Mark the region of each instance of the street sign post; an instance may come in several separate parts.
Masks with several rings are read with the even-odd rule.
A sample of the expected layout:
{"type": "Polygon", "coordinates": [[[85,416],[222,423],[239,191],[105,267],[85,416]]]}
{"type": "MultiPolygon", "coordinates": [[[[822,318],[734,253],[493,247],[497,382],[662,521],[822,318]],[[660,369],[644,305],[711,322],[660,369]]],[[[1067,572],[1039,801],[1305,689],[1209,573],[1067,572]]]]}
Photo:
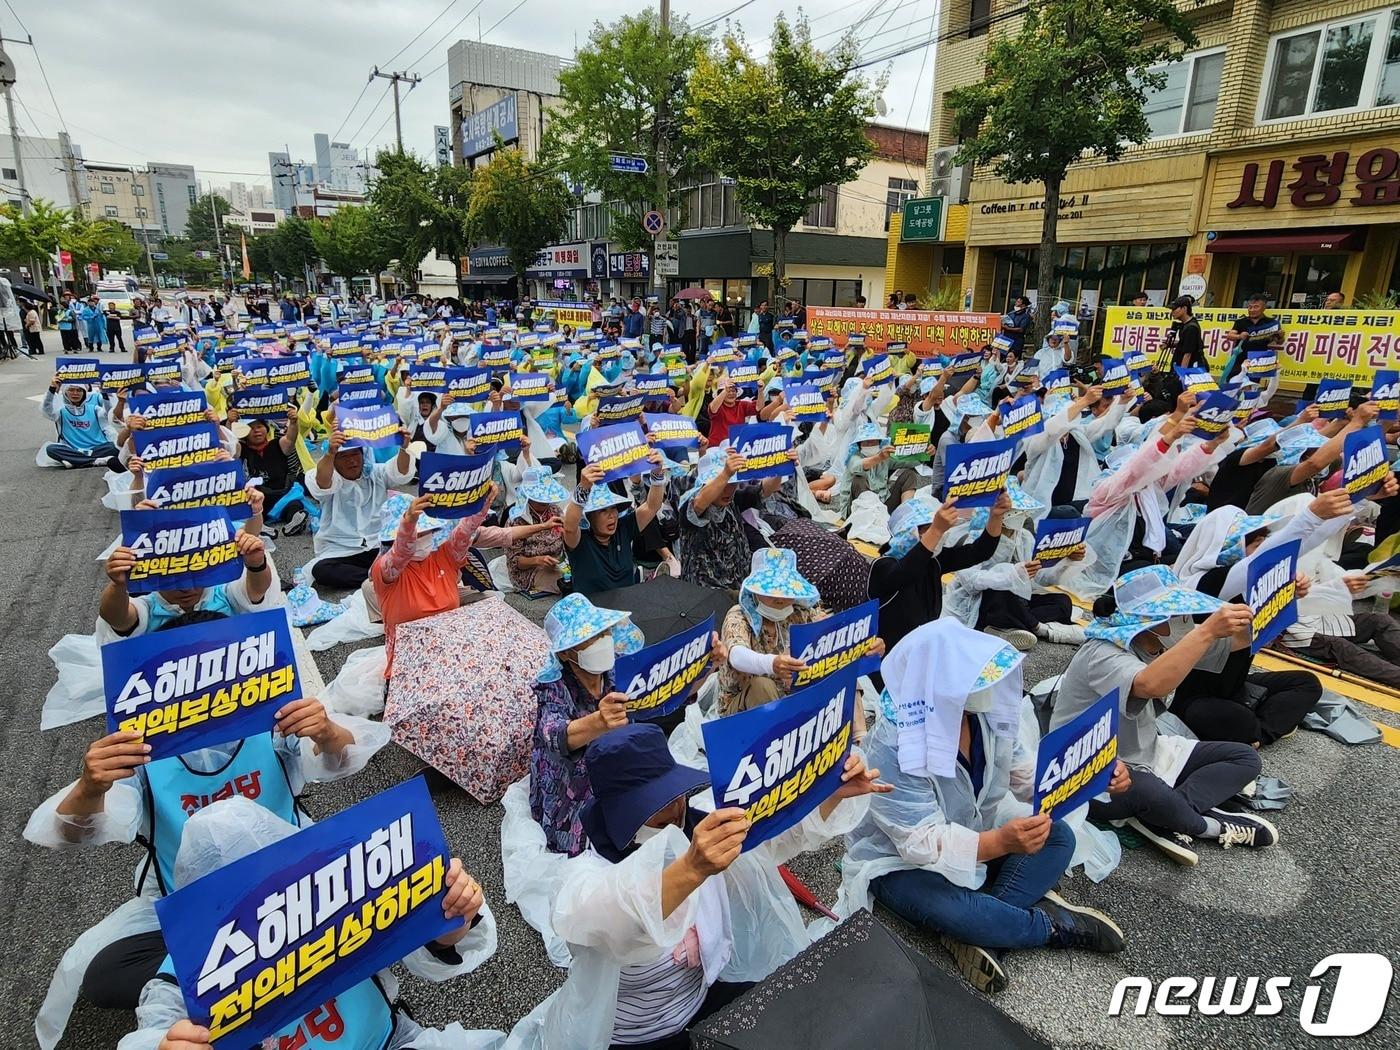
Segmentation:
{"type": "Polygon", "coordinates": [[[943,241],[946,232],[947,210],[946,199],[941,197],[911,199],[904,202],[900,238],[902,242],[915,241],[943,241]]]}
{"type": "Polygon", "coordinates": [[[666,221],[664,217],[659,211],[651,210],[642,217],[642,224],[645,231],[654,238],[659,236],[665,229],[666,221]]]}
{"type": "Polygon", "coordinates": [[[610,167],[612,171],[622,173],[646,174],[649,170],[649,164],[645,157],[634,155],[611,153],[610,158],[610,167]]]}

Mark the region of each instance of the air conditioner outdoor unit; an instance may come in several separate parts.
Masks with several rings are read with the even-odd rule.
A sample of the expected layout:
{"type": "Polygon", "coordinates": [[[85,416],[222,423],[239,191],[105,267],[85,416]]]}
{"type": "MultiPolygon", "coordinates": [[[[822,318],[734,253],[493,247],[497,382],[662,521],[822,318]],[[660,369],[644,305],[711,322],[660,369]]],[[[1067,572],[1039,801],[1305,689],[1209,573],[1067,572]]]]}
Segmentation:
{"type": "Polygon", "coordinates": [[[943,196],[951,203],[961,203],[967,201],[971,170],[971,165],[956,165],[954,161],[958,147],[944,147],[934,151],[929,194],[934,197],[943,196]]]}

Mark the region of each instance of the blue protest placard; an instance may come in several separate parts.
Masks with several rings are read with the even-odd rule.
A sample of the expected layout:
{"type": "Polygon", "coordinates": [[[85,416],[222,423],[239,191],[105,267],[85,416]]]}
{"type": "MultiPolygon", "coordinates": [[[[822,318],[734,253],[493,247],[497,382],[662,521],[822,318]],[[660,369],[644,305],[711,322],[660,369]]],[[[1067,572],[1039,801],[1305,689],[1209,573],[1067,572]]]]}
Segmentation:
{"type": "Polygon", "coordinates": [[[1042,383],[1047,399],[1051,396],[1060,393],[1072,393],[1072,382],[1068,371],[1064,369],[1055,369],[1046,373],[1042,379],[1042,383]]]}
{"type": "Polygon", "coordinates": [[[414,365],[409,372],[409,381],[410,389],[417,393],[430,393],[439,394],[445,390],[447,371],[445,367],[436,366],[414,365]]]}
{"type": "Polygon", "coordinates": [[[639,374],[633,377],[631,385],[634,391],[645,396],[648,402],[658,400],[669,400],[670,394],[670,375],[666,372],[639,374]]]}
{"type": "Polygon", "coordinates": [[[164,509],[185,509],[195,507],[225,507],[236,521],[249,517],[249,506],[245,487],[247,480],[242,462],[237,460],[207,462],[189,466],[148,470],[145,475],[145,497],[164,509]]]}
{"type": "Polygon", "coordinates": [[[272,730],[277,710],[302,696],[288,618],[284,609],[273,609],[113,641],[101,647],[108,733],[120,731],[140,734],[151,748],[152,761],[272,730]]]}
{"type": "Polygon", "coordinates": [[[180,361],[160,361],[158,362],[147,362],[141,366],[144,371],[147,383],[153,386],[180,384],[183,379],[180,361]]]}
{"type": "Polygon", "coordinates": [[[793,431],[788,425],[779,423],[757,423],[730,427],[728,440],[730,446],[746,460],[745,468],[735,476],[734,480],[740,483],[796,474],[796,465],[789,453],[793,446],[793,431]]]}
{"type": "Polygon", "coordinates": [[[1192,435],[1207,441],[1213,440],[1225,432],[1235,417],[1239,404],[1237,399],[1222,391],[1207,394],[1192,418],[1193,426],[1192,435]]]}
{"type": "Polygon", "coordinates": [[[1345,435],[1343,448],[1343,485],[1354,503],[1359,502],[1377,490],[1391,471],[1384,434],[1379,424],[1373,424],[1345,435]]]}
{"type": "Polygon", "coordinates": [[[614,682],[628,696],[627,709],[638,720],[661,718],[677,710],[689,700],[709,666],[715,624],[713,614],[702,623],[630,655],[618,656],[614,682]]]}
{"type": "Polygon", "coordinates": [[[1049,567],[1064,559],[1086,550],[1086,534],[1092,519],[1086,518],[1066,519],[1044,518],[1037,524],[1032,558],[1039,562],[1042,567],[1049,567]]]}
{"type": "Polygon", "coordinates": [[[1352,382],[1348,379],[1325,378],[1319,381],[1314,403],[1318,410],[1318,417],[1322,419],[1338,419],[1345,418],[1349,407],[1352,388],[1352,382]]]}
{"type": "Polygon", "coordinates": [[[809,384],[815,386],[820,390],[824,392],[830,391],[835,385],[840,374],[839,370],[829,369],[805,369],[800,379],[801,383],[805,385],[809,384]]]}
{"type": "Polygon", "coordinates": [[[745,362],[739,362],[730,365],[727,370],[729,380],[736,385],[742,397],[751,398],[757,395],[758,389],[759,368],[756,364],[745,362]]]}
{"type": "Polygon", "coordinates": [[[863,364],[862,369],[865,376],[869,377],[872,386],[885,385],[894,381],[894,375],[891,363],[887,354],[879,354],[869,357],[863,364]]]}
{"type": "Polygon", "coordinates": [[[478,413],[469,415],[469,433],[476,442],[478,452],[494,452],[504,451],[512,457],[519,452],[525,434],[521,414],[516,411],[478,413]]]}
{"type": "Polygon", "coordinates": [[[203,422],[183,427],[133,431],[132,436],[137,456],[141,461],[146,472],[163,469],[183,467],[215,461],[222,448],[219,429],[214,423],[203,422]]]}
{"type": "Polygon", "coordinates": [[[483,509],[491,495],[495,457],[494,450],[464,456],[425,452],[420,457],[418,465],[419,479],[418,495],[430,497],[429,514],[444,519],[468,518],[483,509]]]}
{"type": "Polygon", "coordinates": [[[702,730],[716,809],[736,807],[744,810],[751,825],[742,848],[746,852],[796,825],[837,790],[851,743],[856,687],[856,673],[847,670],[763,706],[704,723],[702,730]]]}
{"type": "Polygon", "coordinates": [[[387,407],[388,405],[385,395],[377,385],[342,387],[337,391],[336,406],[338,411],[346,408],[387,407]]]}
{"type": "Polygon", "coordinates": [[[603,483],[649,472],[652,466],[647,460],[650,450],[640,425],[634,422],[580,431],[576,437],[581,461],[586,466],[597,464],[603,468],[603,483]]]}
{"type": "Polygon", "coordinates": [[[803,687],[848,670],[856,675],[869,674],[879,670],[880,658],[869,651],[878,634],[879,601],[873,600],[815,622],[792,625],[789,630],[789,651],[794,658],[806,663],[807,667],[793,673],[793,687],[803,687]]]}
{"type": "Polygon", "coordinates": [[[210,873],[158,900],[155,907],[190,1019],[208,1028],[215,1050],[262,1046],[265,1038],[292,1030],[291,1038],[272,1038],[272,1045],[300,1047],[306,1043],[299,1023],[333,1005],[333,1000],[463,922],[444,918],[443,905],[450,854],[424,780],[420,775],[210,873]]]}
{"type": "Polygon", "coordinates": [[[179,357],[186,345],[183,339],[177,337],[173,338],[164,338],[147,348],[147,360],[172,358],[179,357]]]}
{"type": "Polygon", "coordinates": [[[1100,384],[1106,396],[1117,396],[1126,392],[1129,388],[1131,377],[1129,370],[1125,362],[1120,359],[1105,358],[1103,364],[1103,373],[1100,384]]]}
{"type": "Polygon", "coordinates": [[[1024,439],[1043,432],[1044,428],[1043,414],[1039,398],[1032,393],[1021,397],[1010,403],[1000,405],[998,411],[1001,418],[1001,426],[1003,437],[1008,438],[1024,439]]]}
{"type": "Polygon", "coordinates": [[[470,403],[488,400],[491,390],[491,373],[489,369],[459,367],[453,366],[445,369],[445,382],[442,394],[444,403],[457,402],[470,403]]]}
{"type": "Polygon", "coordinates": [[[100,361],[95,358],[59,356],[55,362],[55,377],[60,384],[73,383],[94,384],[100,379],[100,361]]]}
{"type": "Polygon", "coordinates": [[[950,394],[959,393],[968,380],[980,375],[982,367],[982,358],[979,352],[968,352],[954,357],[945,370],[945,384],[950,394]]]}
{"type": "Polygon", "coordinates": [[[230,407],[236,410],[240,416],[252,419],[274,419],[286,417],[288,413],[297,407],[298,393],[292,386],[257,386],[233,392],[229,399],[230,407]]]}
{"type": "Polygon", "coordinates": [[[1256,653],[1274,640],[1287,628],[1297,621],[1296,575],[1301,541],[1294,539],[1252,557],[1248,565],[1245,594],[1253,615],[1251,652],[1256,653]]]}
{"type": "Polygon", "coordinates": [[[552,381],[547,373],[517,373],[510,376],[510,394],[513,399],[520,402],[549,401],[552,381]]]}
{"type": "Polygon", "coordinates": [[[147,379],[144,367],[139,364],[114,364],[102,363],[98,365],[100,389],[104,394],[112,394],[124,390],[129,391],[146,386],[147,379]]]}
{"type": "Polygon", "coordinates": [[[238,579],[242,575],[243,566],[234,541],[235,529],[227,511],[222,506],[181,510],[133,510],[120,512],[122,545],[132,550],[137,560],[129,575],[128,589],[131,594],[143,594],[158,590],[208,587],[238,579]]]}
{"type": "Polygon", "coordinates": [[[1374,375],[1370,394],[1368,399],[1376,403],[1378,410],[1377,419],[1383,421],[1393,421],[1400,420],[1400,370],[1377,370],[1374,375]]]}
{"type": "Polygon", "coordinates": [[[1015,457],[1016,438],[1005,438],[993,441],[951,444],[946,452],[944,500],[957,500],[959,510],[993,505],[1004,488],[1015,457]]]}
{"type": "Polygon", "coordinates": [[[795,421],[800,423],[824,421],[829,417],[826,395],[817,385],[789,380],[784,384],[784,397],[795,421]]]}
{"type": "Polygon", "coordinates": [[[684,415],[646,412],[643,420],[647,434],[653,446],[659,448],[686,449],[698,446],[700,435],[694,419],[684,415]]]}
{"type": "Polygon", "coordinates": [[[1392,578],[1400,576],[1400,553],[1380,562],[1369,564],[1365,570],[1365,575],[1372,578],[1383,577],[1392,578]]]}
{"type": "Polygon", "coordinates": [[[387,406],[339,408],[335,416],[336,426],[346,437],[345,447],[355,446],[377,448],[396,447],[399,443],[402,424],[395,410],[387,406]]]}
{"type": "Polygon", "coordinates": [[[266,384],[271,385],[286,385],[296,387],[309,385],[312,383],[307,355],[296,355],[294,356],[269,359],[271,363],[267,369],[266,384]]]}
{"type": "Polygon", "coordinates": [[[1184,391],[1201,394],[1217,391],[1219,386],[1208,371],[1202,368],[1176,366],[1174,371],[1180,380],[1184,391]]]}
{"type": "Polygon", "coordinates": [[[1268,349],[1266,350],[1250,350],[1246,352],[1246,358],[1244,364],[1244,373],[1251,381],[1260,382],[1273,378],[1277,373],[1279,367],[1276,350],[1268,349]]]}
{"type": "Polygon", "coordinates": [[[340,388],[350,387],[377,386],[377,379],[372,365],[356,363],[343,367],[338,376],[338,384],[340,388]]]}
{"type": "Polygon", "coordinates": [[[201,391],[174,390],[134,395],[129,399],[127,411],[128,415],[141,415],[147,428],[153,429],[182,426],[206,421],[207,401],[205,394],[201,391]]]}
{"type": "Polygon", "coordinates": [[[509,369],[512,349],[504,344],[486,344],[481,347],[478,358],[479,365],[492,371],[499,371],[509,369]]]}
{"type": "Polygon", "coordinates": [[[600,398],[595,413],[595,425],[608,426],[640,419],[647,396],[640,394],[625,394],[600,398]]]}
{"type": "Polygon", "coordinates": [[[1036,759],[1035,787],[1032,803],[1034,814],[1048,814],[1054,819],[1059,819],[1106,791],[1113,774],[1117,753],[1120,691],[1116,688],[1071,721],[1047,734],[1041,739],[1036,759]]]}

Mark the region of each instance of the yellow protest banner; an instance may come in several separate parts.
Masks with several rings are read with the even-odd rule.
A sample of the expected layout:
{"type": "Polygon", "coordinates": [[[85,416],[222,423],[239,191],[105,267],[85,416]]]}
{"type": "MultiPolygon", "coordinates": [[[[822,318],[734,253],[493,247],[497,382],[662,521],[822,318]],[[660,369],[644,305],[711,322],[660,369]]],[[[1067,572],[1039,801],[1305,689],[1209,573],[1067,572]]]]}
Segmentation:
{"type": "MultiPolygon", "coordinates": [[[[1297,387],[1327,378],[1348,378],[1358,385],[1369,387],[1377,369],[1400,369],[1400,311],[1334,310],[1270,310],[1267,315],[1280,321],[1284,344],[1277,352],[1280,382],[1297,387]]],[[[1167,335],[1171,327],[1170,312],[1164,308],[1106,307],[1101,348],[1103,354],[1120,356],[1133,349],[1143,353],[1154,368],[1167,348],[1167,335]]],[[[1206,356],[1212,371],[1219,374],[1233,348],[1224,335],[1245,312],[1235,308],[1198,308],[1193,312],[1201,325],[1206,356]]]]}

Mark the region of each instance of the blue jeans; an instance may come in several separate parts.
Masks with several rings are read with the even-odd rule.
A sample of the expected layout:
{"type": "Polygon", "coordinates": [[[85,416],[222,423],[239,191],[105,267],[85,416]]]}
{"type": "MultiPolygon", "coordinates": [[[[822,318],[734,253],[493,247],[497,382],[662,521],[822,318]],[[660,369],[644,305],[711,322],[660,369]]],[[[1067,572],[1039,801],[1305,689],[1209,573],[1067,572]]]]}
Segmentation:
{"type": "Polygon", "coordinates": [[[940,874],[923,869],[905,869],[882,876],[872,881],[872,890],[879,901],[906,920],[963,943],[991,949],[1041,947],[1048,942],[1052,928],[1047,915],[1033,907],[1058,882],[1068,866],[1075,847],[1074,834],[1063,821],[1055,821],[1044,847],[1036,854],[1013,854],[987,863],[987,878],[979,891],[955,885],[940,874]]]}

